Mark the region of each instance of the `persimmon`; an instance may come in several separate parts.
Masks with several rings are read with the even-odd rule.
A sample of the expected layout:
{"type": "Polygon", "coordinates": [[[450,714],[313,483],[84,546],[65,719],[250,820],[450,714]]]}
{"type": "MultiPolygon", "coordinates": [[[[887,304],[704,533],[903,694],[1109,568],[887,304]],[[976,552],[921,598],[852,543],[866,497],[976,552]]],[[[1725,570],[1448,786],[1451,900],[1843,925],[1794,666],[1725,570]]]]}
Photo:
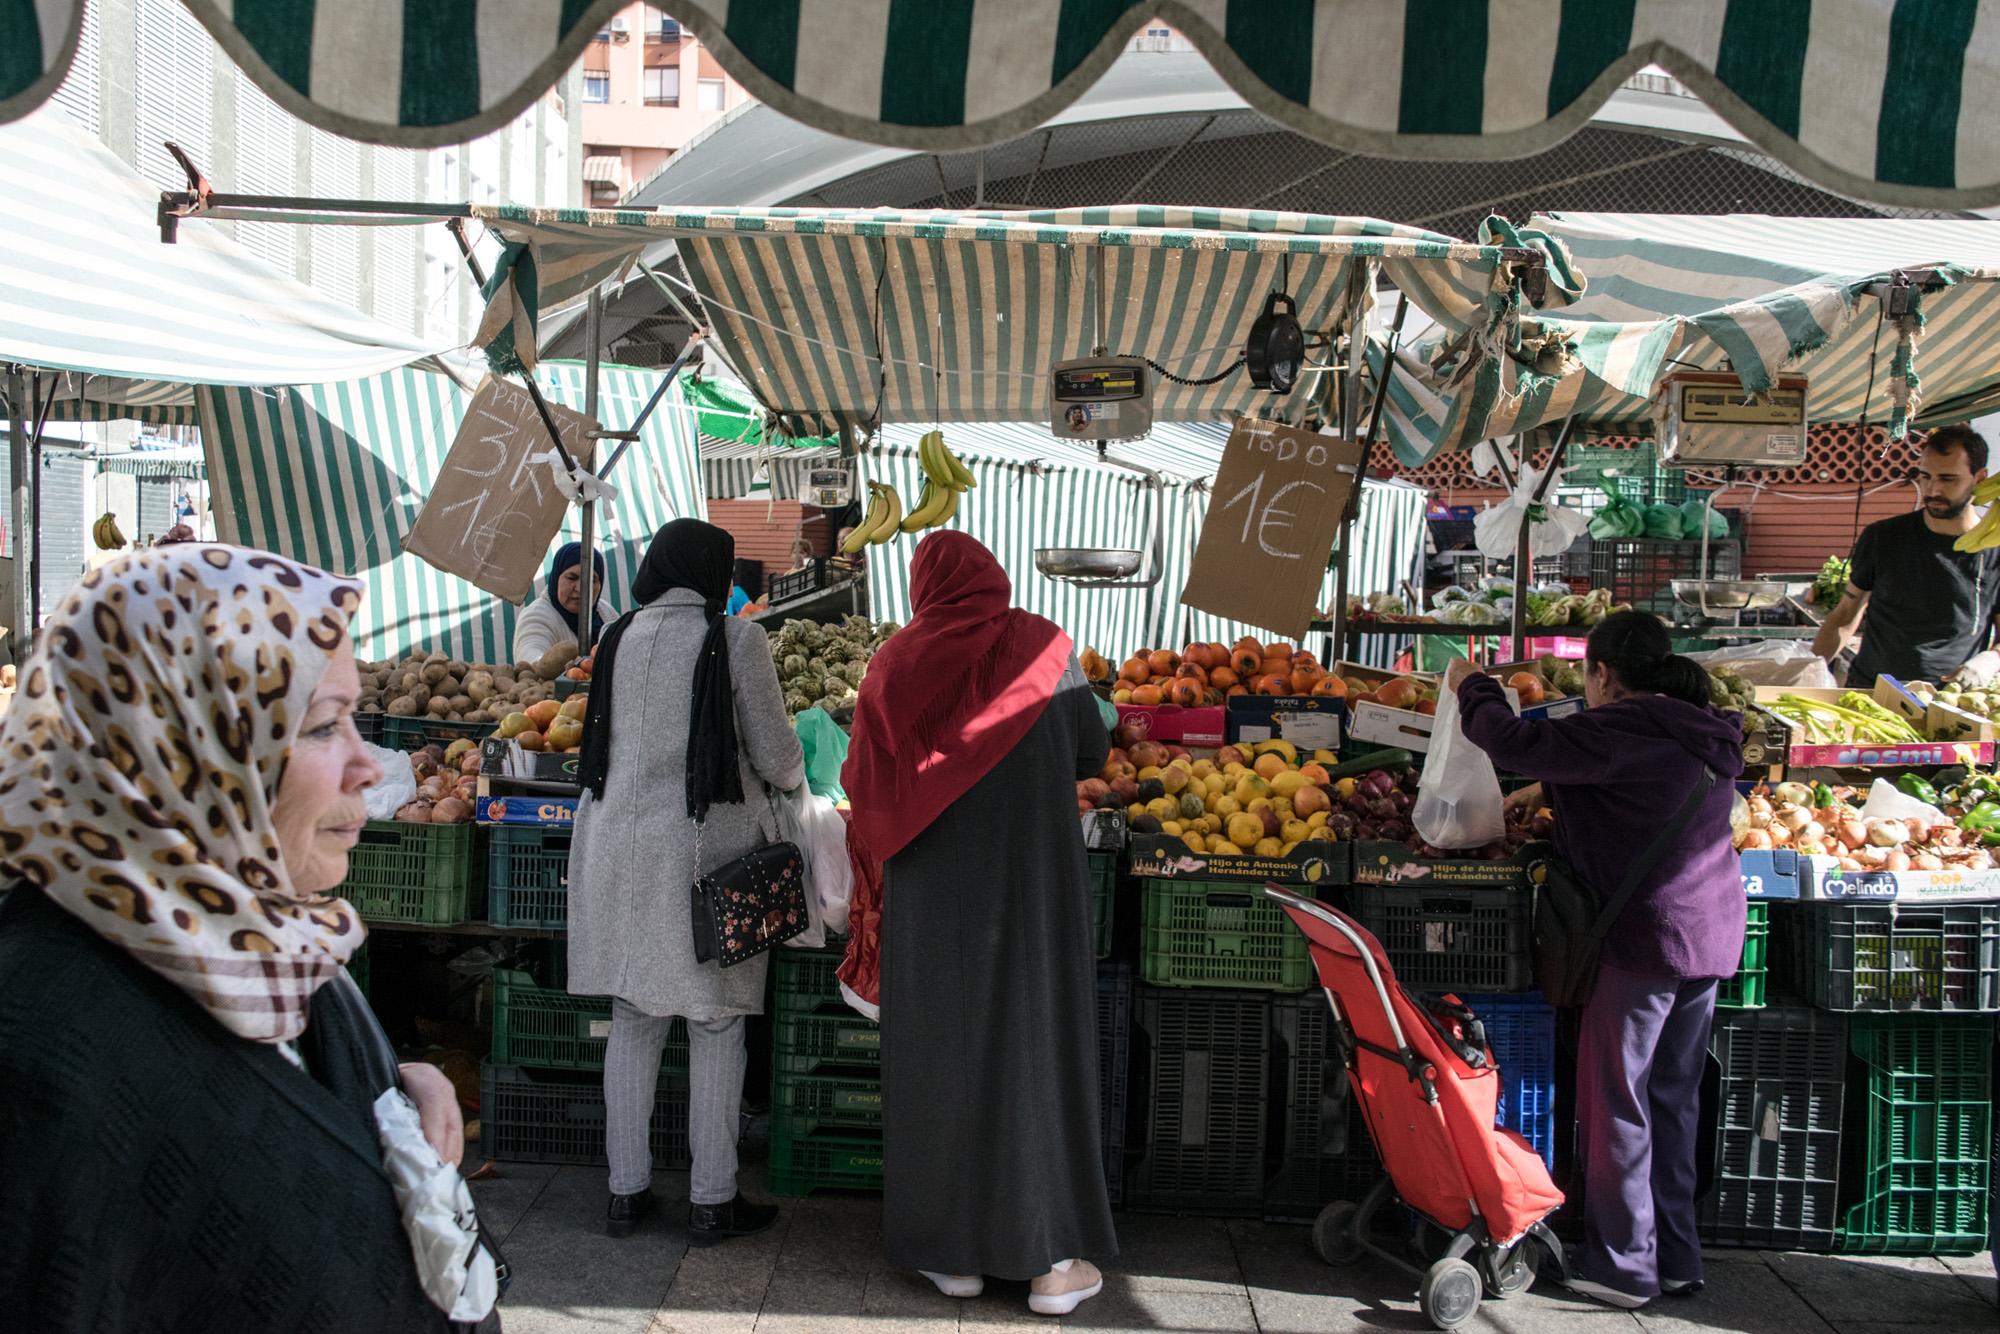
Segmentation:
{"type": "Polygon", "coordinates": [[[1132,703],[1141,706],[1158,706],[1161,702],[1163,697],[1161,687],[1149,683],[1135,687],[1132,693],[1132,703]]]}
{"type": "Polygon", "coordinates": [[[1123,691],[1128,693],[1137,688],[1139,682],[1122,676],[1111,685],[1113,692],[1123,691]]]}
{"type": "Polygon", "coordinates": [[[1507,685],[1518,693],[1522,706],[1533,706],[1543,702],[1545,692],[1540,679],[1528,671],[1521,671],[1513,674],[1507,681],[1507,685]]]}
{"type": "Polygon", "coordinates": [[[1225,665],[1212,668],[1208,674],[1209,685],[1225,690],[1240,683],[1239,674],[1230,667],[1225,665]]]}
{"type": "Polygon", "coordinates": [[[1228,687],[1225,691],[1225,699],[1246,696],[1250,693],[1246,687],[1240,684],[1236,684],[1228,687]]]}
{"type": "Polygon", "coordinates": [[[1303,650],[1299,650],[1292,655],[1292,661],[1295,669],[1299,667],[1320,668],[1320,664],[1314,655],[1303,650]]]}
{"type": "Polygon", "coordinates": [[[1317,685],[1322,676],[1316,668],[1294,666],[1289,676],[1290,688],[1294,694],[1309,695],[1317,685]]]}
{"type": "Polygon", "coordinates": [[[1201,685],[1205,686],[1208,682],[1208,673],[1200,663],[1184,659],[1174,674],[1180,679],[1190,679],[1201,685]]]}
{"type": "Polygon", "coordinates": [[[1232,652],[1228,666],[1241,678],[1253,678],[1258,674],[1263,664],[1263,658],[1261,647],[1238,645],[1232,652]]]}
{"type": "Polygon", "coordinates": [[[1179,665],[1178,655],[1168,650],[1156,650],[1148,655],[1148,662],[1153,673],[1157,675],[1170,676],[1179,665]]]}
{"type": "Polygon", "coordinates": [[[1143,682],[1149,679],[1152,673],[1149,664],[1144,656],[1135,655],[1120,666],[1118,675],[1122,679],[1138,682],[1143,682]]]}
{"type": "Polygon", "coordinates": [[[1186,678],[1178,679],[1169,687],[1167,697],[1171,703],[1184,707],[1195,707],[1201,703],[1204,687],[1195,680],[1186,678]]]}
{"type": "Polygon", "coordinates": [[[1263,655],[1267,660],[1278,659],[1290,660],[1295,652],[1293,645],[1283,642],[1273,642],[1263,646],[1262,651],[1263,655]]]}
{"type": "Polygon", "coordinates": [[[1290,678],[1274,673],[1261,676],[1256,683],[1257,694],[1267,696],[1284,696],[1290,693],[1290,678]]]}
{"type": "Polygon", "coordinates": [[[1205,670],[1214,664],[1209,659],[1208,645],[1197,642],[1189,642],[1182,650],[1180,655],[1182,666],[1193,665],[1205,670]]]}
{"type": "Polygon", "coordinates": [[[1311,694],[1318,697],[1345,698],[1348,693],[1347,683],[1336,675],[1329,674],[1320,679],[1312,688],[1311,694]]]}

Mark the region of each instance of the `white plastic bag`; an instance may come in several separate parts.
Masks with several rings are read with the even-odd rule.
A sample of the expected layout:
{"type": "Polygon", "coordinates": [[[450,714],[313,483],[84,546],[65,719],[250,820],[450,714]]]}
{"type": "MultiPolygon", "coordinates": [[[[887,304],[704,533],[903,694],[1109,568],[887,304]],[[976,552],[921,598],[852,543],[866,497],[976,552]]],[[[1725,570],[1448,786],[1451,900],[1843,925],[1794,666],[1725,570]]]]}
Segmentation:
{"type": "Polygon", "coordinates": [[[1835,688],[1836,683],[1825,661],[1812,653],[1809,644],[1802,641],[1771,640],[1756,644],[1732,646],[1685,655],[1710,671],[1725,669],[1751,685],[1820,688],[1835,688]]]}
{"type": "Polygon", "coordinates": [[[431,1302],[455,1321],[481,1322],[492,1310],[499,1297],[498,1273],[493,1254],[480,1244],[474,1202],[459,1169],[444,1163],[423,1133],[416,1107],[399,1087],[382,1092],[373,1107],[385,1172],[390,1180],[416,1264],[420,1285],[431,1302]]]}
{"type": "Polygon", "coordinates": [[[1459,724],[1459,710],[1454,691],[1441,691],[1432,732],[1432,746],[1425,762],[1410,820],[1417,833],[1432,846],[1449,850],[1475,848],[1504,839],[1505,830],[1503,799],[1495,770],[1489,757],[1466,739],[1459,724]]]}
{"type": "Polygon", "coordinates": [[[1919,822],[1931,826],[1953,823],[1941,810],[1906,794],[1885,780],[1878,778],[1872,784],[1869,795],[1861,813],[1863,819],[1890,819],[1919,822]]]}
{"type": "MultiPolygon", "coordinates": [[[[1490,559],[1513,559],[1520,525],[1524,518],[1530,518],[1529,549],[1531,560],[1564,552],[1588,530],[1589,520],[1584,514],[1556,505],[1552,500],[1532,501],[1541,474],[1533,468],[1523,468],[1512,495],[1475,516],[1475,539],[1478,549],[1490,559]]],[[[1551,496],[1560,482],[1559,472],[1549,488],[1551,496]]]]}
{"type": "Polygon", "coordinates": [[[416,798],[417,788],[414,773],[407,753],[370,744],[369,748],[383,772],[383,781],[363,791],[367,819],[381,821],[391,819],[396,811],[416,798]]]}
{"type": "Polygon", "coordinates": [[[810,949],[824,948],[828,932],[843,933],[848,925],[852,883],[846,845],[846,826],[832,802],[811,792],[804,783],[791,792],[772,794],[782,837],[799,848],[805,863],[806,897],[811,926],[807,931],[785,943],[793,948],[810,949]]]}

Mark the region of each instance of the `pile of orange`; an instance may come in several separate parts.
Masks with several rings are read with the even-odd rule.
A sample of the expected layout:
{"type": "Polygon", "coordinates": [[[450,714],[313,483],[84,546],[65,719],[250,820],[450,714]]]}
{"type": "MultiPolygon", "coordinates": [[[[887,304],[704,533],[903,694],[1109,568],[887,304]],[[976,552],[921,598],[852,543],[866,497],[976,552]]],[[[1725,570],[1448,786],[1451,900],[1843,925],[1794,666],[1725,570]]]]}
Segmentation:
{"type": "MultiPolygon", "coordinates": [[[[1247,636],[1231,648],[1218,643],[1189,643],[1178,654],[1169,650],[1140,651],[1119,665],[1110,686],[1113,702],[1149,706],[1165,704],[1187,707],[1220,705],[1229,698],[1247,695],[1344,697],[1348,684],[1325,670],[1310,653],[1283,642],[1262,643],[1247,636]]],[[[1102,680],[1111,675],[1110,662],[1093,653],[1085,654],[1085,669],[1102,673],[1093,679],[1102,680]]]]}

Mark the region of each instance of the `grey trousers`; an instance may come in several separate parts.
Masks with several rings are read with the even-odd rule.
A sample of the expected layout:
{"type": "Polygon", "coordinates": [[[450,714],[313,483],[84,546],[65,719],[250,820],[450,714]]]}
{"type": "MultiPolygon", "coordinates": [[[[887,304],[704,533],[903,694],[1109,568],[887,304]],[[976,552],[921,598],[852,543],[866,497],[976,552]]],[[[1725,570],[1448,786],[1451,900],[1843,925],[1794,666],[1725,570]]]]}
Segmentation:
{"type": "MultiPolygon", "coordinates": [[[[746,1058],[744,1016],[708,1021],[687,1021],[690,1044],[690,1132],[692,1165],[689,1202],[704,1205],[725,1204],[736,1196],[737,1146],[746,1058]]],[[[661,1056],[674,1019],[649,1015],[615,998],[604,1073],[610,1190],[614,1194],[633,1194],[650,1188],[652,1170],[649,1129],[655,1103],[661,1056]]]]}

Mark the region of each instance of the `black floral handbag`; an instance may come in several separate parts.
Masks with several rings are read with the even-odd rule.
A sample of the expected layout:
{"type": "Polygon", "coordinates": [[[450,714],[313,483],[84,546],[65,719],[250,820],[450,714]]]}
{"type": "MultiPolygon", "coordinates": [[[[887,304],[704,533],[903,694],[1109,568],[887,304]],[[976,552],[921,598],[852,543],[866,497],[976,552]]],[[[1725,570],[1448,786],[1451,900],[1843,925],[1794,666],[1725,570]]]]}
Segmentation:
{"type": "MultiPolygon", "coordinates": [[[[798,847],[791,843],[778,840],[697,877],[692,886],[692,920],[694,956],[699,963],[714,961],[724,969],[753,958],[805,932],[811,926],[806,900],[805,861],[798,847]]],[[[697,823],[697,866],[700,862],[700,827],[697,823]]]]}

